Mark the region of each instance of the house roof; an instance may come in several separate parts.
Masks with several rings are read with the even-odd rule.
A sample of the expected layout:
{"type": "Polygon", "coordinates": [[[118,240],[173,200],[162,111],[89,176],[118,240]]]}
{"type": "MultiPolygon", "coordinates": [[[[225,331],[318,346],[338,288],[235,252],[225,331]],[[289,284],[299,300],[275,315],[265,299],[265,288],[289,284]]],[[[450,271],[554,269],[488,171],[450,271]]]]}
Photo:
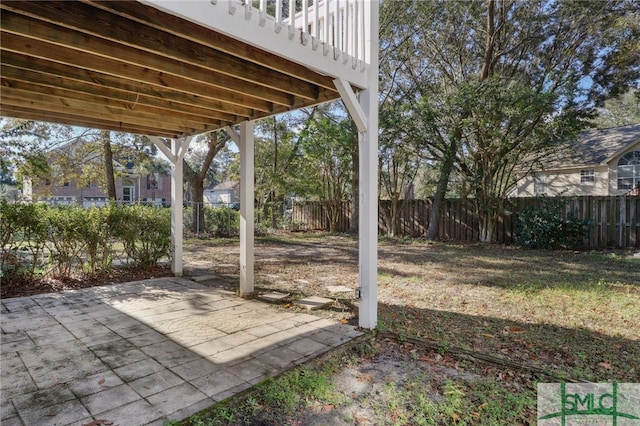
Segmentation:
{"type": "Polygon", "coordinates": [[[570,144],[567,149],[559,150],[544,162],[544,169],[548,170],[552,169],[567,168],[591,165],[603,165],[608,163],[635,143],[640,143],[640,124],[634,124],[625,126],[601,129],[594,129],[583,132],[579,135],[577,139],[570,144]]]}
{"type": "Polygon", "coordinates": [[[239,184],[239,182],[235,181],[226,181],[216,185],[212,188],[207,188],[207,190],[214,191],[235,190],[236,190],[239,184]]]}

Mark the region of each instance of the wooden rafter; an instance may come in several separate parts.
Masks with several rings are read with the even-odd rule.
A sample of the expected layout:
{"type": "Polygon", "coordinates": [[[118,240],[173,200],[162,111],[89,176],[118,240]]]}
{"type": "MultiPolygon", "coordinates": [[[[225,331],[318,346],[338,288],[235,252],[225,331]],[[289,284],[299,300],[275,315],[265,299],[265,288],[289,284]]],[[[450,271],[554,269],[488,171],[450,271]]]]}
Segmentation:
{"type": "Polygon", "coordinates": [[[4,115],[152,135],[175,137],[195,134],[338,98],[332,79],[305,67],[136,1],[99,2],[91,1],[3,1],[0,26],[0,114],[4,115]]]}

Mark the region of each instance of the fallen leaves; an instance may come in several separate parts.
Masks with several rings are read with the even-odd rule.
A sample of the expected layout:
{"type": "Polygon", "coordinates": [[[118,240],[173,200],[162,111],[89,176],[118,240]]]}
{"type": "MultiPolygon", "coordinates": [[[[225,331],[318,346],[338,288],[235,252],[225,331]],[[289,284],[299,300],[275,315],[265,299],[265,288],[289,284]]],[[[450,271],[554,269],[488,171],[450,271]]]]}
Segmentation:
{"type": "Polygon", "coordinates": [[[358,381],[363,382],[373,382],[374,380],[373,376],[372,376],[368,374],[361,374],[357,379],[358,381]]]}
{"type": "Polygon", "coordinates": [[[598,365],[606,370],[610,370],[611,368],[611,364],[609,362],[605,361],[598,363],[598,365]]]}

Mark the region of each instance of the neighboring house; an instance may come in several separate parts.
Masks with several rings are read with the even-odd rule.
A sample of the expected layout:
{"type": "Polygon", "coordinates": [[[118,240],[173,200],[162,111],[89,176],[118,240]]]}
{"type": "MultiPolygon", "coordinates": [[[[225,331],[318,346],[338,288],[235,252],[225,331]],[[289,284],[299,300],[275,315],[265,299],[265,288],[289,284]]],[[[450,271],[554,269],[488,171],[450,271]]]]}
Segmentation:
{"type": "MultiPolygon", "coordinates": [[[[171,176],[157,173],[148,175],[143,175],[132,173],[126,173],[115,181],[117,201],[121,203],[144,203],[159,206],[170,206],[171,194],[171,176]]],[[[94,206],[102,206],[108,203],[107,193],[95,183],[91,182],[88,186],[78,187],[75,180],[71,180],[60,185],[48,184],[41,185],[33,189],[33,199],[56,205],[67,204],[80,204],[85,207],[94,206]]]]}
{"type": "Polygon", "coordinates": [[[204,203],[211,204],[218,206],[229,206],[239,202],[239,182],[235,181],[226,181],[204,190],[204,203]]]}
{"type": "Polygon", "coordinates": [[[518,197],[529,197],[542,195],[551,196],[614,196],[628,194],[637,194],[640,183],[640,124],[619,127],[586,131],[581,134],[569,150],[561,151],[543,161],[541,168],[518,180],[517,186],[510,195],[518,197]]]}
{"type": "MultiPolygon", "coordinates": [[[[149,175],[143,175],[132,173],[127,173],[116,180],[116,198],[118,202],[127,204],[140,203],[152,204],[158,206],[167,206],[171,204],[171,176],[157,173],[149,175]]],[[[34,200],[47,202],[54,205],[67,204],[81,204],[85,207],[94,206],[101,207],[108,203],[107,193],[95,183],[91,182],[88,186],[77,187],[75,179],[61,185],[45,184],[33,189],[34,200]]]]}
{"type": "MultiPolygon", "coordinates": [[[[101,156],[92,149],[83,154],[83,141],[79,139],[55,149],[48,153],[48,157],[52,170],[53,177],[33,187],[29,181],[23,181],[23,194],[24,198],[35,201],[41,201],[56,205],[67,204],[77,204],[85,207],[106,205],[108,201],[106,190],[100,187],[97,182],[91,181],[81,185],[74,179],[63,180],[64,173],[60,169],[59,163],[65,162],[69,158],[77,158],[77,162],[81,164],[97,166],[102,164],[101,156]],[[32,196],[28,195],[31,190],[32,196]]],[[[114,159],[114,169],[116,173],[115,185],[116,189],[116,201],[120,203],[145,203],[160,206],[170,206],[171,194],[171,178],[169,174],[159,173],[142,173],[136,170],[136,165],[125,156],[118,161],[114,159]]],[[[77,173],[83,173],[82,166],[78,166],[77,173]]]]}

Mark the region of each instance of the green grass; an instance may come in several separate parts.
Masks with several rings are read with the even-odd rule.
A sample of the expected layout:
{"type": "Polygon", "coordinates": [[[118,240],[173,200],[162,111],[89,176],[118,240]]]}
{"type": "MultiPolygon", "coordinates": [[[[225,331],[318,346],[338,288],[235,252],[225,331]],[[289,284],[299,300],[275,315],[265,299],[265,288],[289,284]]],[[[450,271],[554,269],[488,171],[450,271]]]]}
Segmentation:
{"type": "MultiPolygon", "coordinates": [[[[467,360],[474,377],[462,375],[437,384],[419,375],[407,382],[392,382],[380,388],[377,397],[357,401],[337,394],[331,380],[350,365],[358,365],[377,356],[377,345],[362,343],[350,352],[336,355],[326,364],[311,364],[264,383],[250,394],[218,405],[204,417],[192,418],[188,424],[249,424],[257,419],[268,424],[284,424],[314,406],[367,407],[375,415],[374,424],[456,424],[479,425],[526,424],[535,423],[536,389],[537,381],[581,380],[597,382],[640,382],[640,332],[638,320],[640,301],[640,260],[627,251],[595,252],[524,250],[513,247],[435,243],[418,240],[381,239],[379,249],[379,330],[397,335],[401,346],[409,337],[430,342],[441,357],[449,358],[453,349],[460,348],[508,360],[524,366],[521,371],[467,360]],[[544,369],[549,376],[528,373],[527,366],[544,369]]],[[[321,244],[353,249],[358,243],[354,238],[316,234],[286,234],[257,239],[259,245],[288,247],[298,244],[321,244]]],[[[292,276],[310,280],[318,278],[305,275],[305,262],[282,262],[281,268],[292,276]]],[[[237,245],[237,240],[224,240],[222,245],[237,245]]],[[[412,362],[419,363],[419,355],[413,353],[412,362]]],[[[343,268],[342,273],[358,272],[343,268]]]]}
{"type": "Polygon", "coordinates": [[[472,425],[525,424],[532,419],[532,409],[535,405],[535,393],[530,388],[518,393],[506,388],[493,377],[460,378],[441,381],[430,373],[410,375],[407,380],[375,384],[377,389],[355,401],[337,391],[333,381],[343,367],[364,362],[377,355],[378,350],[366,342],[357,346],[332,354],[306,366],[302,366],[262,383],[249,392],[218,404],[181,422],[170,422],[166,425],[202,426],[306,423],[295,423],[295,419],[303,413],[316,410],[320,407],[344,407],[343,421],[352,425],[356,420],[351,412],[355,411],[354,404],[366,405],[368,410],[375,417],[367,419],[378,425],[447,425],[451,424],[472,425]]]}
{"type": "Polygon", "coordinates": [[[167,424],[182,424],[194,426],[212,426],[236,424],[240,425],[263,424],[278,424],[288,417],[296,413],[300,408],[312,405],[338,405],[344,402],[344,396],[336,392],[330,382],[331,377],[338,372],[343,355],[342,353],[336,356],[327,357],[321,364],[317,363],[311,368],[307,366],[301,366],[286,372],[278,377],[265,380],[249,392],[215,405],[201,413],[191,416],[183,422],[172,422],[167,424]]]}

